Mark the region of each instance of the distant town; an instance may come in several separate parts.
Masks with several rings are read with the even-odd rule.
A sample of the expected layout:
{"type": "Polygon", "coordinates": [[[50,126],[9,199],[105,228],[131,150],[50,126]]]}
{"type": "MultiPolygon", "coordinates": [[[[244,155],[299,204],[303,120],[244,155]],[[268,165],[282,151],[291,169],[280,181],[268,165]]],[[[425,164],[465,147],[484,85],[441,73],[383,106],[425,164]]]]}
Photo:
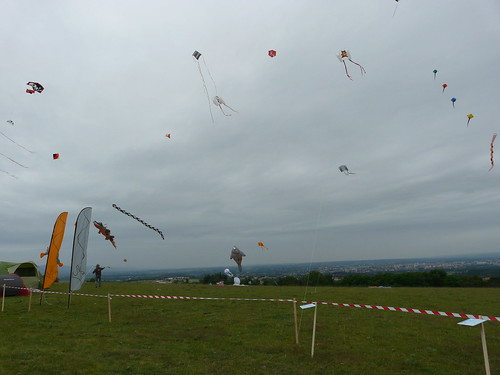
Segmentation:
{"type": "MultiPolygon", "coordinates": [[[[437,258],[371,260],[289,264],[255,265],[243,265],[243,271],[237,275],[243,277],[280,277],[287,276],[300,277],[312,271],[317,271],[323,274],[328,274],[335,278],[340,279],[348,275],[359,274],[371,275],[381,273],[396,273],[421,272],[435,270],[443,270],[450,274],[478,276],[484,278],[500,276],[500,253],[443,257],[437,258]]],[[[185,282],[194,281],[210,274],[223,273],[225,268],[236,269],[236,267],[222,266],[218,267],[192,268],[154,270],[120,269],[107,269],[104,278],[109,281],[120,281],[157,280],[163,282],[185,282]]],[[[60,275],[60,281],[66,281],[64,275],[70,273],[62,271],[60,275]]]]}

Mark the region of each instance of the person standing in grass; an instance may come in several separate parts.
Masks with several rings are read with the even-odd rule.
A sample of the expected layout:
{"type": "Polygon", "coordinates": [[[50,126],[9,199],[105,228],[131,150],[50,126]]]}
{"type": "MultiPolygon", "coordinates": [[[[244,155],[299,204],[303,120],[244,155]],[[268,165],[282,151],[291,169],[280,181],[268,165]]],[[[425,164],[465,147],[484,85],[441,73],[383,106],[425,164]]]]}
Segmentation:
{"type": "Polygon", "coordinates": [[[91,272],[95,274],[95,287],[101,287],[101,272],[106,268],[104,267],[100,267],[100,266],[98,263],[95,268],[95,269],[91,272]]]}

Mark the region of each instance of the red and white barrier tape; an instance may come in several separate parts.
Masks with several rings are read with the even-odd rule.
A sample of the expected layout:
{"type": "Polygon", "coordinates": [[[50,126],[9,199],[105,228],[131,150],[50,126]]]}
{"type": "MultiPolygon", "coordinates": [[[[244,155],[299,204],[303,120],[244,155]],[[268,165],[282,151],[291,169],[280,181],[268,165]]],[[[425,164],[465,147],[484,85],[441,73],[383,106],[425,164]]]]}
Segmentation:
{"type": "Polygon", "coordinates": [[[416,313],[420,314],[435,315],[450,317],[463,318],[471,318],[487,320],[500,322],[500,317],[478,315],[458,313],[436,311],[430,310],[417,309],[397,307],[392,307],[372,305],[350,304],[342,303],[324,302],[302,301],[297,302],[304,303],[315,303],[319,305],[327,305],[347,307],[351,307],[373,309],[379,310],[394,311],[416,313]]]}
{"type": "MultiPolygon", "coordinates": [[[[144,295],[126,294],[110,294],[109,297],[141,298],[152,299],[183,300],[218,300],[241,301],[254,301],[277,302],[294,302],[305,304],[314,303],[318,305],[323,305],[360,308],[390,311],[407,312],[412,313],[443,316],[448,317],[481,319],[500,322],[500,317],[458,313],[446,312],[418,309],[372,305],[352,304],[328,302],[302,301],[298,301],[291,299],[263,299],[241,298],[219,297],[200,297],[178,296],[144,295]]],[[[34,289],[31,292],[38,293],[63,294],[67,295],[70,293],[34,289]]],[[[107,298],[109,295],[75,293],[71,293],[70,295],[100,297],[107,298]]],[[[5,286],[8,288],[30,290],[26,288],[13,287],[5,286]]]]}

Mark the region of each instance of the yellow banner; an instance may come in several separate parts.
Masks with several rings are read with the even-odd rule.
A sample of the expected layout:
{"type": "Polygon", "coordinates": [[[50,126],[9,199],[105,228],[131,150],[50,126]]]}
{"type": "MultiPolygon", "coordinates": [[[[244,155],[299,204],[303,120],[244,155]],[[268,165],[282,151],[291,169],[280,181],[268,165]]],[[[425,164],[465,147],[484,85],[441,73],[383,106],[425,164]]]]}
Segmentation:
{"type": "Polygon", "coordinates": [[[43,289],[48,288],[55,282],[58,276],[59,257],[59,253],[60,249],[64,236],[65,229],[68,212],[62,212],[58,217],[55,223],[47,256],[46,266],[43,285],[43,289]]]}

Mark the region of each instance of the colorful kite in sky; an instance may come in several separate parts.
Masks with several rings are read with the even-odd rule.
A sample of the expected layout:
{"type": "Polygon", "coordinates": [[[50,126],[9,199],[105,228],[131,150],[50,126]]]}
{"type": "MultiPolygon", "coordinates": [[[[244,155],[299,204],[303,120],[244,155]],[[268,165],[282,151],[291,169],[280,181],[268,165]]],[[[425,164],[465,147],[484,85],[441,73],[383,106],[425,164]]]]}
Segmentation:
{"type": "Polygon", "coordinates": [[[171,138],[171,134],[169,133],[168,132],[165,136],[165,137],[170,139],[171,138]]]}
{"type": "Polygon", "coordinates": [[[60,156],[59,153],[55,153],[52,155],[54,160],[59,159],[60,156]]]}
{"type": "Polygon", "coordinates": [[[44,91],[44,87],[39,83],[35,82],[29,82],[26,84],[32,88],[30,89],[26,89],[26,93],[33,94],[36,92],[41,93],[44,91]]]}
{"type": "Polygon", "coordinates": [[[470,120],[475,116],[472,114],[468,114],[467,116],[468,120],[467,123],[467,127],[468,127],[470,120]]]}
{"type": "Polygon", "coordinates": [[[268,54],[271,58],[274,58],[276,55],[276,51],[274,50],[270,50],[269,49],[268,54]]]}
{"type": "Polygon", "coordinates": [[[223,105],[231,110],[236,113],[238,112],[228,106],[222,98],[218,96],[215,96],[213,99],[213,103],[220,108],[220,109],[225,116],[231,116],[231,114],[226,114],[223,109],[222,106],[223,105]]]}
{"type": "Polygon", "coordinates": [[[141,219],[130,213],[122,209],[115,204],[112,204],[112,208],[113,207],[124,214],[133,218],[141,223],[147,227],[159,233],[163,240],[164,240],[164,236],[162,232],[158,229],[152,226],[145,222],[141,219]]]}
{"type": "Polygon", "coordinates": [[[434,80],[436,77],[436,73],[437,75],[438,70],[434,69],[433,72],[434,76],[434,80]]]}
{"type": "Polygon", "coordinates": [[[348,78],[352,80],[352,79],[348,72],[347,66],[345,62],[346,59],[352,63],[360,67],[361,72],[362,76],[366,72],[364,68],[358,63],[353,61],[350,54],[349,50],[341,50],[339,54],[337,56],[340,62],[344,63],[345,72],[348,78]]]}
{"type": "Polygon", "coordinates": [[[346,165],[341,165],[340,167],[339,165],[339,170],[343,173],[347,175],[354,174],[356,173],[354,173],[349,171],[346,165]]]}
{"type": "Polygon", "coordinates": [[[445,83],[442,85],[443,89],[442,92],[444,93],[445,90],[448,85],[445,83]]]}
{"type": "Polygon", "coordinates": [[[110,230],[101,222],[93,221],[94,226],[98,229],[99,234],[102,234],[105,238],[106,240],[110,241],[114,248],[115,247],[116,248],[117,247],[114,241],[114,236],[112,235],[111,234],[110,230]]]}
{"type": "Polygon", "coordinates": [[[497,133],[494,133],[492,137],[492,139],[490,143],[490,158],[491,166],[489,170],[490,172],[494,165],[494,142],[497,136],[497,133]]]}
{"type": "Polygon", "coordinates": [[[242,259],[243,257],[247,255],[242,252],[242,251],[235,246],[233,246],[233,248],[231,252],[230,259],[233,259],[236,263],[240,272],[242,271],[242,265],[241,267],[242,259]]]}
{"type": "Polygon", "coordinates": [[[258,242],[258,246],[263,250],[264,249],[268,250],[269,249],[265,246],[263,242],[258,242]]]}
{"type": "Polygon", "coordinates": [[[457,99],[454,97],[450,99],[452,100],[451,101],[452,103],[454,109],[456,107],[454,106],[457,99]]]}

